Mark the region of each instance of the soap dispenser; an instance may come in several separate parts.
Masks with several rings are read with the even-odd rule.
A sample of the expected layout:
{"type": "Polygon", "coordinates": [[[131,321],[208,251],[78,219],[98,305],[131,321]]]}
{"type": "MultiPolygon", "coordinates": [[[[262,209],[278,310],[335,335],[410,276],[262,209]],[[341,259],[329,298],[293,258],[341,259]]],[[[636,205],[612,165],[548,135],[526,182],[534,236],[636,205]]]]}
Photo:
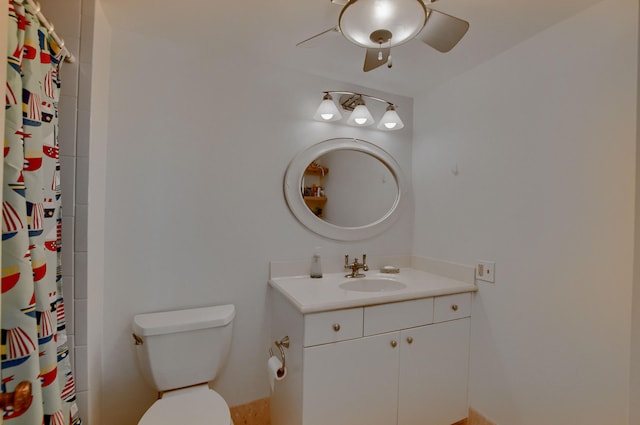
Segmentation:
{"type": "Polygon", "coordinates": [[[316,247],[312,259],[310,273],[310,277],[313,278],[322,278],[321,261],[319,251],[320,251],[320,247],[316,247]]]}

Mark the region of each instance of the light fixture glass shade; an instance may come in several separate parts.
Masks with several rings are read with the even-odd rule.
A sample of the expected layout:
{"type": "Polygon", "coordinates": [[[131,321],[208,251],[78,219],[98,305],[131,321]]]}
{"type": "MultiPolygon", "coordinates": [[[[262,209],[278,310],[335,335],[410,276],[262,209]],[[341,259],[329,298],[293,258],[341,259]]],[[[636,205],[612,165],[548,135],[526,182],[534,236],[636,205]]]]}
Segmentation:
{"type": "Polygon", "coordinates": [[[403,123],[396,111],[394,106],[390,105],[382,117],[377,127],[379,129],[387,131],[398,130],[404,127],[403,123]]]}
{"type": "Polygon", "coordinates": [[[370,126],[375,122],[371,114],[368,109],[364,104],[359,104],[353,111],[347,120],[347,124],[354,126],[370,126]]]}
{"type": "Polygon", "coordinates": [[[318,121],[324,121],[328,122],[340,120],[343,117],[337,107],[333,101],[331,95],[325,95],[314,116],[314,119],[318,121]]]}
{"type": "Polygon", "coordinates": [[[425,24],[427,15],[424,3],[420,0],[360,0],[350,2],[343,8],[339,18],[339,24],[340,32],[349,40],[355,44],[367,48],[376,48],[380,47],[379,41],[371,39],[371,33],[380,30],[385,30],[391,32],[391,38],[384,47],[393,47],[404,43],[414,38],[421,31],[425,24]]]}

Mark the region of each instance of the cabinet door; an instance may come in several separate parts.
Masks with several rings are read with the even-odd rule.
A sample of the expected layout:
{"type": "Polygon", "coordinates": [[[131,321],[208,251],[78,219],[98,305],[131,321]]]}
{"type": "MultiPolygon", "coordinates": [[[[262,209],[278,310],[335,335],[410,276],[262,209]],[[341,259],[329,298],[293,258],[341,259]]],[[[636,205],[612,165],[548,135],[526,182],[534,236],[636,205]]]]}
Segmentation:
{"type": "Polygon", "coordinates": [[[329,344],[304,349],[303,370],[303,425],[324,425],[331,424],[354,425],[396,425],[397,417],[398,366],[400,346],[399,332],[385,334],[329,344]]]}
{"type": "Polygon", "coordinates": [[[469,342],[470,322],[468,318],[405,330],[401,334],[400,367],[398,407],[398,425],[449,425],[466,418],[468,414],[467,393],[469,358],[469,342]]]}

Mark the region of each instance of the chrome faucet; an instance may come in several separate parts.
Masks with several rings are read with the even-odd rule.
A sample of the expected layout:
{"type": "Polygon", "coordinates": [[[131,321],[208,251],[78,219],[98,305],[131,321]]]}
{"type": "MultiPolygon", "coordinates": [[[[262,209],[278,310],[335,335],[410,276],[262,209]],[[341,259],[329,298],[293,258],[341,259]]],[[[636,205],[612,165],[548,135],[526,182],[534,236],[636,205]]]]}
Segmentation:
{"type": "Polygon", "coordinates": [[[352,270],[350,274],[346,274],[345,277],[350,278],[356,278],[365,277],[365,274],[359,272],[360,268],[364,271],[370,270],[366,264],[366,254],[363,254],[363,259],[362,263],[358,263],[358,258],[356,257],[353,263],[349,265],[349,255],[345,255],[345,261],[344,268],[352,270]]]}

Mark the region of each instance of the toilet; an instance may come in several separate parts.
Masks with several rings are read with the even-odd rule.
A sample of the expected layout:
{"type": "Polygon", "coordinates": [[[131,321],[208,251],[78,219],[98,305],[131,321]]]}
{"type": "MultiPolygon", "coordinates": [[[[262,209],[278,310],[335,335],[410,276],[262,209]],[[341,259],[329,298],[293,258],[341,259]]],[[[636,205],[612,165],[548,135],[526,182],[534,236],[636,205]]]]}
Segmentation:
{"type": "Polygon", "coordinates": [[[133,332],[139,366],[144,377],[159,393],[159,398],[145,413],[137,425],[172,425],[182,423],[193,425],[233,425],[228,405],[220,395],[209,388],[208,383],[214,379],[226,361],[231,346],[232,324],[235,314],[235,305],[221,305],[217,306],[135,315],[133,322],[133,332]]]}

